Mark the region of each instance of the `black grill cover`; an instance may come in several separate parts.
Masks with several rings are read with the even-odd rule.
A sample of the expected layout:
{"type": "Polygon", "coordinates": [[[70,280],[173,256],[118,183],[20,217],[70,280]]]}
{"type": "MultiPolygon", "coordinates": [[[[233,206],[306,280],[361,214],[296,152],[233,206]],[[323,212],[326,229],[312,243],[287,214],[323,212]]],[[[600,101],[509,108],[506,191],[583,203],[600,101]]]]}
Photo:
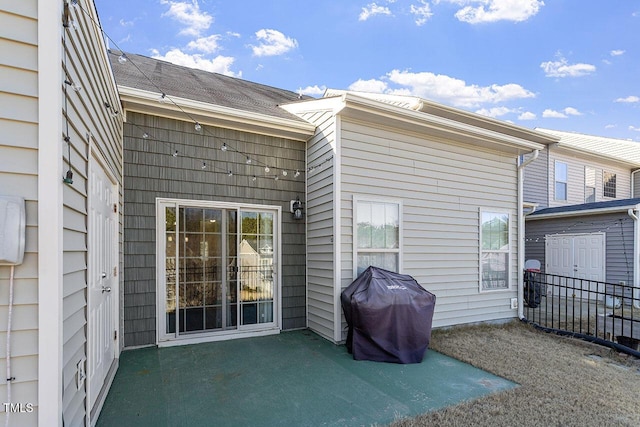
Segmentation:
{"type": "Polygon", "coordinates": [[[413,277],[396,273],[375,267],[369,267],[352,282],[341,294],[341,303],[348,326],[347,348],[355,360],[364,360],[399,363],[420,363],[429,345],[436,297],[421,287],[413,277]]]}

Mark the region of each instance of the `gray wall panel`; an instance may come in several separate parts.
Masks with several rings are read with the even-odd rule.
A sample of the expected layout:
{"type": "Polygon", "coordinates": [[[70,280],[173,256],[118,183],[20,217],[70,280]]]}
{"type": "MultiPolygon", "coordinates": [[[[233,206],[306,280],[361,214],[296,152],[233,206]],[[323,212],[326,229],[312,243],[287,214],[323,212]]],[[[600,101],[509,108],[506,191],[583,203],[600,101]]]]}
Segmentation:
{"type": "Polygon", "coordinates": [[[283,328],[289,329],[305,327],[305,221],[294,221],[289,211],[289,202],[298,196],[304,201],[305,187],[305,144],[302,142],[220,128],[206,127],[205,132],[195,133],[193,123],[128,112],[124,132],[124,168],[125,172],[124,189],[125,211],[124,239],[125,347],[155,344],[156,288],[155,202],[157,197],[270,205],[282,206],[282,296],[283,328]],[[224,142],[263,164],[246,165],[246,157],[231,150],[223,152],[220,148],[224,142]],[[264,162],[270,166],[269,178],[265,176],[264,162]],[[302,172],[296,179],[292,174],[296,169],[302,172]],[[148,139],[141,138],[143,131],[152,136],[148,139]],[[282,169],[288,170],[289,174],[285,177],[280,174],[282,169]],[[227,176],[227,170],[234,170],[235,176],[227,176]],[[276,172],[280,175],[277,181],[272,177],[276,172]],[[208,167],[201,170],[203,159],[208,167]],[[176,158],[172,155],[176,149],[179,154],[176,158]]]}
{"type": "Polygon", "coordinates": [[[633,244],[634,228],[633,220],[624,212],[606,214],[535,220],[527,220],[526,225],[526,232],[525,255],[526,259],[539,259],[544,272],[545,262],[545,235],[552,234],[574,234],[602,232],[606,233],[606,281],[610,283],[618,283],[623,280],[629,285],[633,285],[633,273],[634,269],[633,260],[634,242],[633,244]]]}

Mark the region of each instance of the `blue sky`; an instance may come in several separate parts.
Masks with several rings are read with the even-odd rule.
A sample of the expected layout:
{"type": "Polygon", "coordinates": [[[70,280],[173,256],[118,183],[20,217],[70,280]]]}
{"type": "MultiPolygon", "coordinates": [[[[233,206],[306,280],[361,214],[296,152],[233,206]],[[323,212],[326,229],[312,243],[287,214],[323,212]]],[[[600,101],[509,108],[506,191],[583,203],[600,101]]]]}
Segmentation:
{"type": "Polygon", "coordinates": [[[425,0],[331,1],[175,0],[95,0],[103,29],[113,41],[112,47],[185,65],[320,97],[325,88],[358,90],[413,95],[511,122],[529,128],[540,127],[640,141],[640,0],[425,0]]]}

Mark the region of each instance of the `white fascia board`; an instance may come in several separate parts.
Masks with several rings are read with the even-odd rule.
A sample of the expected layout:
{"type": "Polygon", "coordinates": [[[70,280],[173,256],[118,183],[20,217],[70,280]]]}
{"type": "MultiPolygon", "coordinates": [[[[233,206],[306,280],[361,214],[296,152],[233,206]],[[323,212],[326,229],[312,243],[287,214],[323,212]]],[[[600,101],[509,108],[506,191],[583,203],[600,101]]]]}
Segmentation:
{"type": "Polygon", "coordinates": [[[295,115],[302,115],[308,113],[312,113],[320,111],[333,111],[334,114],[340,111],[344,106],[343,95],[337,95],[331,97],[316,99],[311,99],[280,105],[281,108],[295,115]]]}
{"type": "Polygon", "coordinates": [[[447,133],[455,140],[455,136],[469,137],[498,145],[525,150],[543,150],[546,145],[490,130],[449,119],[418,111],[411,110],[360,97],[347,93],[344,97],[345,107],[343,111],[350,109],[366,112],[387,118],[394,121],[407,123],[426,128],[436,129],[447,133]]]}
{"type": "Polygon", "coordinates": [[[551,218],[562,217],[571,217],[602,214],[618,212],[623,212],[627,213],[628,209],[633,208],[638,205],[632,204],[629,205],[612,207],[607,208],[587,209],[572,211],[555,212],[546,214],[539,214],[526,216],[526,220],[529,221],[539,220],[551,218]]]}
{"type": "Polygon", "coordinates": [[[220,122],[239,130],[272,134],[305,141],[315,134],[315,126],[309,123],[231,108],[189,99],[172,96],[168,96],[175,104],[171,102],[162,104],[158,103],[159,93],[123,86],[119,86],[119,94],[126,110],[157,114],[161,110],[165,112],[164,116],[184,120],[189,120],[188,114],[198,119],[201,124],[213,126],[221,126],[220,122]]]}

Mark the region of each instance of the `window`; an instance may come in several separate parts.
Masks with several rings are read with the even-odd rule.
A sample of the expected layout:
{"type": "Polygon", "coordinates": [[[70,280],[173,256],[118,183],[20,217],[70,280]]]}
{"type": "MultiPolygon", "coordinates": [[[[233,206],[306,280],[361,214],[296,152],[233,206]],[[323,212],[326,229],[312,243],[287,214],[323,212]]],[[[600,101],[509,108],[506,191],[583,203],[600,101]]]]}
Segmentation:
{"type": "Polygon", "coordinates": [[[401,206],[400,202],[386,201],[366,200],[354,198],[355,212],[354,237],[356,242],[354,254],[355,274],[358,275],[371,265],[399,273],[400,259],[400,247],[401,235],[400,228],[401,206]]]}
{"type": "Polygon", "coordinates": [[[555,200],[567,201],[567,164],[562,162],[556,161],[555,164],[555,200]]]}
{"type": "Polygon", "coordinates": [[[603,176],[603,193],[604,197],[616,198],[616,174],[614,173],[604,171],[603,176]]]}
{"type": "Polygon", "coordinates": [[[596,201],[596,169],[589,167],[585,167],[585,203],[591,203],[596,201]]]}
{"type": "Polygon", "coordinates": [[[510,241],[509,236],[510,224],[509,214],[505,213],[485,211],[480,211],[480,257],[481,291],[509,289],[509,279],[510,241]]]}

